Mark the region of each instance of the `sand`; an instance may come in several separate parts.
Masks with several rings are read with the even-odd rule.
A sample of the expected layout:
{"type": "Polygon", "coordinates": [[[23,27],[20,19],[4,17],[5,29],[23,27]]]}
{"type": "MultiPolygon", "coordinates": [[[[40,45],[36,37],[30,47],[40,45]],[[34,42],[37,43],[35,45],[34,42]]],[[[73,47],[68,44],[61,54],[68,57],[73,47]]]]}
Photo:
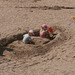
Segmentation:
{"type": "Polygon", "coordinates": [[[0,75],[74,75],[75,73],[75,35],[75,20],[71,19],[73,18],[70,17],[75,16],[75,1],[73,0],[27,0],[0,0],[0,75]],[[46,24],[49,26],[56,27],[57,31],[56,29],[57,34],[53,40],[45,39],[40,38],[38,34],[39,34],[39,30],[42,24],[46,24]],[[23,34],[27,33],[29,29],[33,29],[35,31],[36,35],[37,36],[33,36],[32,38],[35,43],[36,44],[25,44],[22,42],[23,34]]]}

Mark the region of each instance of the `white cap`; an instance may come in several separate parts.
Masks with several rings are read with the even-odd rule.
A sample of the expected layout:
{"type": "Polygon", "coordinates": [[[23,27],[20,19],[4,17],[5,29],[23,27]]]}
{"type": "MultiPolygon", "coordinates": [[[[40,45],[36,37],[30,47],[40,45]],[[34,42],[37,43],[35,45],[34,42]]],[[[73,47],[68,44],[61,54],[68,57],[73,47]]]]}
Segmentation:
{"type": "Polygon", "coordinates": [[[34,36],[34,31],[33,30],[29,30],[29,33],[32,33],[34,36]]]}

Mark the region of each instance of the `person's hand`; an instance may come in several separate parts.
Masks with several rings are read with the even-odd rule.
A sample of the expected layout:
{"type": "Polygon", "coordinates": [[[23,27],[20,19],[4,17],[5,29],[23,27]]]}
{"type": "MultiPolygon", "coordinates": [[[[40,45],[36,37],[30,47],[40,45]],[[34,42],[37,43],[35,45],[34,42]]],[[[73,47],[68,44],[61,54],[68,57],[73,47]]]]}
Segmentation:
{"type": "Polygon", "coordinates": [[[30,43],[31,44],[35,44],[35,42],[31,40],[30,43]]]}

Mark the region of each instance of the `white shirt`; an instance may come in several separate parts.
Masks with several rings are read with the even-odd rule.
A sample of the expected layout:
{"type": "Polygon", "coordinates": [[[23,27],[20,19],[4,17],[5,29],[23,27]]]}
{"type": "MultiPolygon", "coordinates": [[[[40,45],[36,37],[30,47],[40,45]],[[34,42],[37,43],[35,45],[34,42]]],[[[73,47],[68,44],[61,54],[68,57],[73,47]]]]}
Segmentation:
{"type": "Polygon", "coordinates": [[[29,44],[31,39],[31,38],[29,34],[25,34],[24,36],[23,34],[23,41],[25,44],[29,44]]]}

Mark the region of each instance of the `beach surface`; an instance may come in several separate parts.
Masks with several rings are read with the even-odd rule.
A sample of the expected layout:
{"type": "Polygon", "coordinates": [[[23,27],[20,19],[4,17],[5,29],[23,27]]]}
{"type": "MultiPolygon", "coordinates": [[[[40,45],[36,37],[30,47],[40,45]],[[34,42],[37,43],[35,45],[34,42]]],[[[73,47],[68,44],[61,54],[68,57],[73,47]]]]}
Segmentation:
{"type": "Polygon", "coordinates": [[[71,18],[74,17],[75,17],[75,1],[73,0],[0,0],[0,75],[74,75],[75,73],[75,19],[71,18]],[[54,40],[44,39],[40,38],[38,34],[42,24],[46,24],[50,27],[55,27],[57,35],[56,36],[54,40]],[[32,36],[32,38],[35,43],[36,44],[24,44],[22,41],[23,37],[23,34],[27,33],[29,29],[33,29],[35,31],[36,35],[37,36],[32,36]]]}

